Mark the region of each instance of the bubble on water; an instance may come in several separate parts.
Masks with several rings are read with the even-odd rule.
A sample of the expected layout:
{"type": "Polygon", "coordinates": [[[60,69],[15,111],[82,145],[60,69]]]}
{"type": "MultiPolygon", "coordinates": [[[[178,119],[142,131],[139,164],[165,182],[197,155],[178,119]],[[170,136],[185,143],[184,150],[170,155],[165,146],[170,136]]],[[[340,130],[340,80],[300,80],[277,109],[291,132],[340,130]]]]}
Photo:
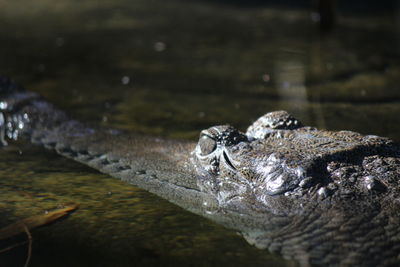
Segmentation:
{"type": "Polygon", "coordinates": [[[269,82],[270,80],[271,79],[269,74],[263,74],[262,76],[262,80],[265,82],[269,82]]]}
{"type": "Polygon", "coordinates": [[[154,45],[154,50],[158,52],[161,52],[165,50],[166,48],[166,44],[163,42],[156,42],[154,45]]]}
{"type": "Polygon", "coordinates": [[[360,91],[360,95],[362,96],[366,96],[367,95],[367,91],[363,89],[360,91]]]}
{"type": "Polygon", "coordinates": [[[124,85],[126,85],[130,83],[130,77],[128,76],[123,76],[121,80],[121,83],[124,85]]]}

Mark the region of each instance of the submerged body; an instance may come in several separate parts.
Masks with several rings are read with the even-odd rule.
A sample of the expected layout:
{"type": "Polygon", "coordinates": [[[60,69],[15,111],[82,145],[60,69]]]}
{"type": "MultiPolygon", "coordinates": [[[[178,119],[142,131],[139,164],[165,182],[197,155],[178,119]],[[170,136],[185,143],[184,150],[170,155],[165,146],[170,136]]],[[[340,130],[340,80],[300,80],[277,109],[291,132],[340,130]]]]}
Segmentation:
{"type": "Polygon", "coordinates": [[[237,230],[251,243],[260,248],[265,248],[306,265],[395,265],[399,263],[400,247],[399,181],[400,173],[400,147],[388,139],[375,136],[365,136],[349,131],[331,132],[303,126],[299,121],[283,111],[268,113],[258,120],[244,133],[226,125],[212,127],[201,132],[198,143],[164,139],[124,133],[119,131],[93,128],[71,119],[35,94],[21,89],[6,79],[0,79],[0,120],[1,138],[4,145],[8,140],[27,136],[33,143],[42,145],[59,153],[154,193],[190,211],[211,219],[227,227],[237,230]]]}

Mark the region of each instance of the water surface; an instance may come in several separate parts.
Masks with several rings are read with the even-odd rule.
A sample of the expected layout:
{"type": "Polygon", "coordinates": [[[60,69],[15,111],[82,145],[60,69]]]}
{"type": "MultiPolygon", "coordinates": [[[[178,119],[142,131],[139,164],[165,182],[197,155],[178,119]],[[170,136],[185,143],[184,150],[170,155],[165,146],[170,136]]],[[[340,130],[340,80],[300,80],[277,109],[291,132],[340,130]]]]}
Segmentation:
{"type": "MultiPolygon", "coordinates": [[[[223,1],[138,0],[60,1],[43,0],[33,1],[0,1],[0,74],[12,77],[29,89],[40,93],[50,101],[80,120],[97,125],[119,128],[155,135],[196,140],[199,131],[212,125],[229,123],[243,130],[258,117],[268,111],[286,109],[307,124],[328,129],[345,129],[386,136],[400,141],[399,38],[399,24],[395,12],[361,13],[342,12],[333,33],[322,34],[310,17],[309,9],[282,7],[255,4],[250,6],[232,5],[223,1]]],[[[0,226],[71,202],[80,204],[79,210],[60,222],[33,231],[33,252],[30,266],[166,266],[171,265],[200,266],[286,266],[291,264],[278,257],[248,245],[238,234],[185,211],[148,193],[22,141],[0,150],[0,226]]],[[[0,255],[0,266],[23,266],[27,251],[26,245],[0,255]]]]}

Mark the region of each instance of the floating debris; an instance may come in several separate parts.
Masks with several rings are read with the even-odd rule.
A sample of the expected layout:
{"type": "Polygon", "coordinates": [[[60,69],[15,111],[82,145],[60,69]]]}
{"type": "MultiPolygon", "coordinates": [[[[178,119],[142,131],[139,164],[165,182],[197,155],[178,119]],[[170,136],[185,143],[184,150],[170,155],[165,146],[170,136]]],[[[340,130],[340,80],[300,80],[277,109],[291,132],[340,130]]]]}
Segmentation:
{"type": "Polygon", "coordinates": [[[79,205],[77,204],[71,204],[62,208],[47,212],[41,215],[37,215],[26,218],[6,226],[0,229],[0,240],[6,239],[17,235],[26,232],[26,229],[30,230],[31,229],[51,223],[67,215],[71,212],[77,209],[79,205]]]}

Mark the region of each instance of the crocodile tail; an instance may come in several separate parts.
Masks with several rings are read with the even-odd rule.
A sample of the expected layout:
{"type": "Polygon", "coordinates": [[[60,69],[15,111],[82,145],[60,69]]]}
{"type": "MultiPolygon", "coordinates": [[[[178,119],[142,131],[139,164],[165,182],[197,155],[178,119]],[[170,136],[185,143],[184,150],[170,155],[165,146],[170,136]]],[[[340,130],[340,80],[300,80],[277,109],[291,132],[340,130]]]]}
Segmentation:
{"type": "Polygon", "coordinates": [[[47,136],[53,129],[69,120],[64,112],[57,109],[52,105],[45,101],[41,96],[36,93],[26,90],[8,78],[0,77],[0,145],[7,145],[7,140],[16,140],[20,138],[27,138],[36,143],[47,136]]]}

